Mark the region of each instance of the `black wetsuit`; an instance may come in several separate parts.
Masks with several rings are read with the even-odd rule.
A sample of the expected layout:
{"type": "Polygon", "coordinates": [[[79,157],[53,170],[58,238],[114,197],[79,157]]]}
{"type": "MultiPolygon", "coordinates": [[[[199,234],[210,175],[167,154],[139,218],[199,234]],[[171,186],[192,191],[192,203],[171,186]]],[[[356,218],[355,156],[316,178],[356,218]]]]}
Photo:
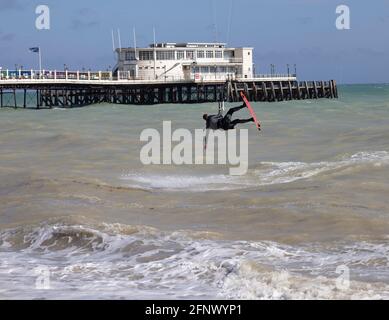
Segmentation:
{"type": "Polygon", "coordinates": [[[237,119],[232,121],[232,114],[246,107],[244,104],[243,106],[235,107],[236,108],[231,108],[228,112],[224,117],[220,114],[216,115],[212,115],[208,116],[206,123],[206,129],[219,130],[217,129],[229,130],[234,129],[237,124],[252,122],[255,120],[253,118],[241,120],[242,119],[237,119]]]}

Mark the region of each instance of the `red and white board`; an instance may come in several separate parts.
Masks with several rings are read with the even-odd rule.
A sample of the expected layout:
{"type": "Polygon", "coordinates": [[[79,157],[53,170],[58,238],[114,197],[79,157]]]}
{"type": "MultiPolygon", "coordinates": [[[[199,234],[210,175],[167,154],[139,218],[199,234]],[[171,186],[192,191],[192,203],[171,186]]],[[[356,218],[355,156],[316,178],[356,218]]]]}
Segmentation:
{"type": "Polygon", "coordinates": [[[241,96],[247,107],[249,111],[255,122],[256,126],[258,130],[261,130],[261,125],[259,120],[251,105],[243,92],[240,92],[241,96]]]}

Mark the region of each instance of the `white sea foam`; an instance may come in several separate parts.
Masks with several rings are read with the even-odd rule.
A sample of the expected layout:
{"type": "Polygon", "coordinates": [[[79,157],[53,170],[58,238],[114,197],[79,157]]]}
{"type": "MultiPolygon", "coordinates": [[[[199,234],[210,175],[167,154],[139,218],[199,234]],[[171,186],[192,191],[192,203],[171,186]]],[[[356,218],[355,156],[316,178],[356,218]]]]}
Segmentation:
{"type": "Polygon", "coordinates": [[[269,162],[264,162],[261,164],[270,167],[263,170],[255,170],[255,172],[261,179],[262,184],[279,184],[288,183],[303,179],[307,179],[319,175],[319,174],[329,172],[335,170],[347,168],[351,166],[363,165],[370,164],[376,166],[386,165],[389,164],[389,153],[385,151],[378,152],[362,152],[346,157],[339,161],[310,163],[296,162],[287,162],[283,163],[269,162]]]}
{"type": "Polygon", "coordinates": [[[130,186],[136,186],[137,188],[165,190],[174,191],[183,191],[187,190],[196,191],[225,190],[244,188],[247,184],[244,179],[239,179],[235,177],[227,175],[213,175],[205,176],[183,175],[164,175],[158,174],[154,175],[136,174],[128,174],[121,177],[122,180],[134,182],[137,184],[130,186]]]}
{"type": "Polygon", "coordinates": [[[354,299],[389,298],[389,273],[388,268],[389,242],[374,243],[364,242],[313,244],[293,246],[270,242],[224,241],[210,239],[201,234],[185,231],[167,233],[151,228],[103,224],[98,226],[65,224],[61,222],[4,231],[0,233],[0,281],[6,298],[122,298],[131,299],[174,298],[193,299],[197,298],[266,299],[354,299]],[[42,292],[34,289],[36,275],[34,271],[37,266],[46,266],[50,272],[52,290],[42,292]],[[336,287],[337,267],[347,263],[352,276],[350,288],[341,290],[336,287]],[[1,246],[4,241],[8,244],[5,248],[1,246]],[[23,243],[25,248],[16,250],[23,243]]]}
{"type": "Polygon", "coordinates": [[[150,190],[156,189],[166,191],[196,191],[201,192],[223,190],[235,190],[270,185],[291,183],[299,180],[312,178],[319,175],[348,168],[353,166],[366,165],[380,166],[389,164],[389,153],[385,151],[380,151],[376,152],[361,152],[348,156],[343,157],[343,159],[336,161],[317,162],[313,163],[297,162],[263,162],[258,165],[254,169],[250,169],[248,174],[244,176],[231,176],[222,174],[205,176],[197,175],[171,175],[130,173],[121,177],[122,180],[129,181],[130,186],[150,190]]]}

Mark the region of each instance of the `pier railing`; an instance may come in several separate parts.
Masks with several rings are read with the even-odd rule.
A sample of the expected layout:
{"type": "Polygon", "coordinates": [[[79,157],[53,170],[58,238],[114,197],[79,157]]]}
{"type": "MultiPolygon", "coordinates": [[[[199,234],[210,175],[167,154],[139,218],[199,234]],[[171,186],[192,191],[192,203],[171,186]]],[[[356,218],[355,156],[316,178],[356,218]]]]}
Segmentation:
{"type": "Polygon", "coordinates": [[[239,80],[263,80],[261,81],[270,80],[292,81],[297,80],[296,75],[292,74],[263,74],[257,75],[253,78],[249,79],[243,79],[232,73],[221,74],[215,73],[209,73],[203,74],[199,73],[193,74],[183,77],[164,75],[155,77],[143,78],[134,77],[129,71],[118,71],[115,75],[110,71],[71,71],[67,70],[63,71],[51,70],[44,70],[40,71],[34,70],[2,70],[0,67],[0,81],[4,80],[13,81],[29,81],[54,82],[59,81],[61,82],[68,81],[72,82],[77,81],[81,82],[84,81],[109,81],[148,82],[152,83],[157,82],[159,83],[164,82],[178,83],[179,82],[200,82],[217,81],[221,82],[239,80]]]}
{"type": "Polygon", "coordinates": [[[280,74],[276,73],[278,74],[258,74],[253,77],[257,78],[297,78],[297,75],[295,74],[280,74]]]}
{"type": "Polygon", "coordinates": [[[38,71],[34,70],[0,70],[0,80],[114,80],[113,73],[109,71],[70,71],[66,70],[62,71],[53,70],[55,71],[47,70],[38,71]]]}

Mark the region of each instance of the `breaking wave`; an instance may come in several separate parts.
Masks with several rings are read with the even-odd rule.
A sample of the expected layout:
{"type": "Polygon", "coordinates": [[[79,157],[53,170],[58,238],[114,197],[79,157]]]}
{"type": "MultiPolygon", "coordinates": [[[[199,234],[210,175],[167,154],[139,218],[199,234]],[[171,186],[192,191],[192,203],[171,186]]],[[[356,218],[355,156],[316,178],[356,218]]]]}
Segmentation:
{"type": "Polygon", "coordinates": [[[195,191],[199,192],[204,191],[233,190],[257,187],[270,185],[291,183],[297,181],[340,171],[350,168],[361,166],[375,166],[377,167],[389,164],[389,153],[385,151],[380,151],[376,152],[360,152],[350,156],[344,157],[340,161],[307,163],[303,162],[263,162],[253,168],[249,169],[248,175],[242,176],[233,176],[220,174],[204,176],[196,175],[171,175],[130,173],[121,177],[122,181],[128,181],[131,187],[149,190],[180,191],[195,191]]]}
{"type": "Polygon", "coordinates": [[[389,274],[388,270],[389,242],[374,243],[368,242],[335,243],[326,245],[312,244],[293,246],[270,242],[228,241],[220,239],[218,234],[186,231],[164,232],[151,227],[114,224],[78,224],[62,221],[54,221],[38,225],[5,230],[0,233],[0,295],[9,298],[32,298],[38,294],[33,288],[36,277],[36,268],[44,266],[49,270],[52,290],[38,293],[45,298],[67,298],[162,299],[170,298],[189,299],[330,299],[385,299],[389,297],[389,274]],[[346,262],[352,273],[350,287],[338,289],[337,280],[339,269],[346,262]]]}

